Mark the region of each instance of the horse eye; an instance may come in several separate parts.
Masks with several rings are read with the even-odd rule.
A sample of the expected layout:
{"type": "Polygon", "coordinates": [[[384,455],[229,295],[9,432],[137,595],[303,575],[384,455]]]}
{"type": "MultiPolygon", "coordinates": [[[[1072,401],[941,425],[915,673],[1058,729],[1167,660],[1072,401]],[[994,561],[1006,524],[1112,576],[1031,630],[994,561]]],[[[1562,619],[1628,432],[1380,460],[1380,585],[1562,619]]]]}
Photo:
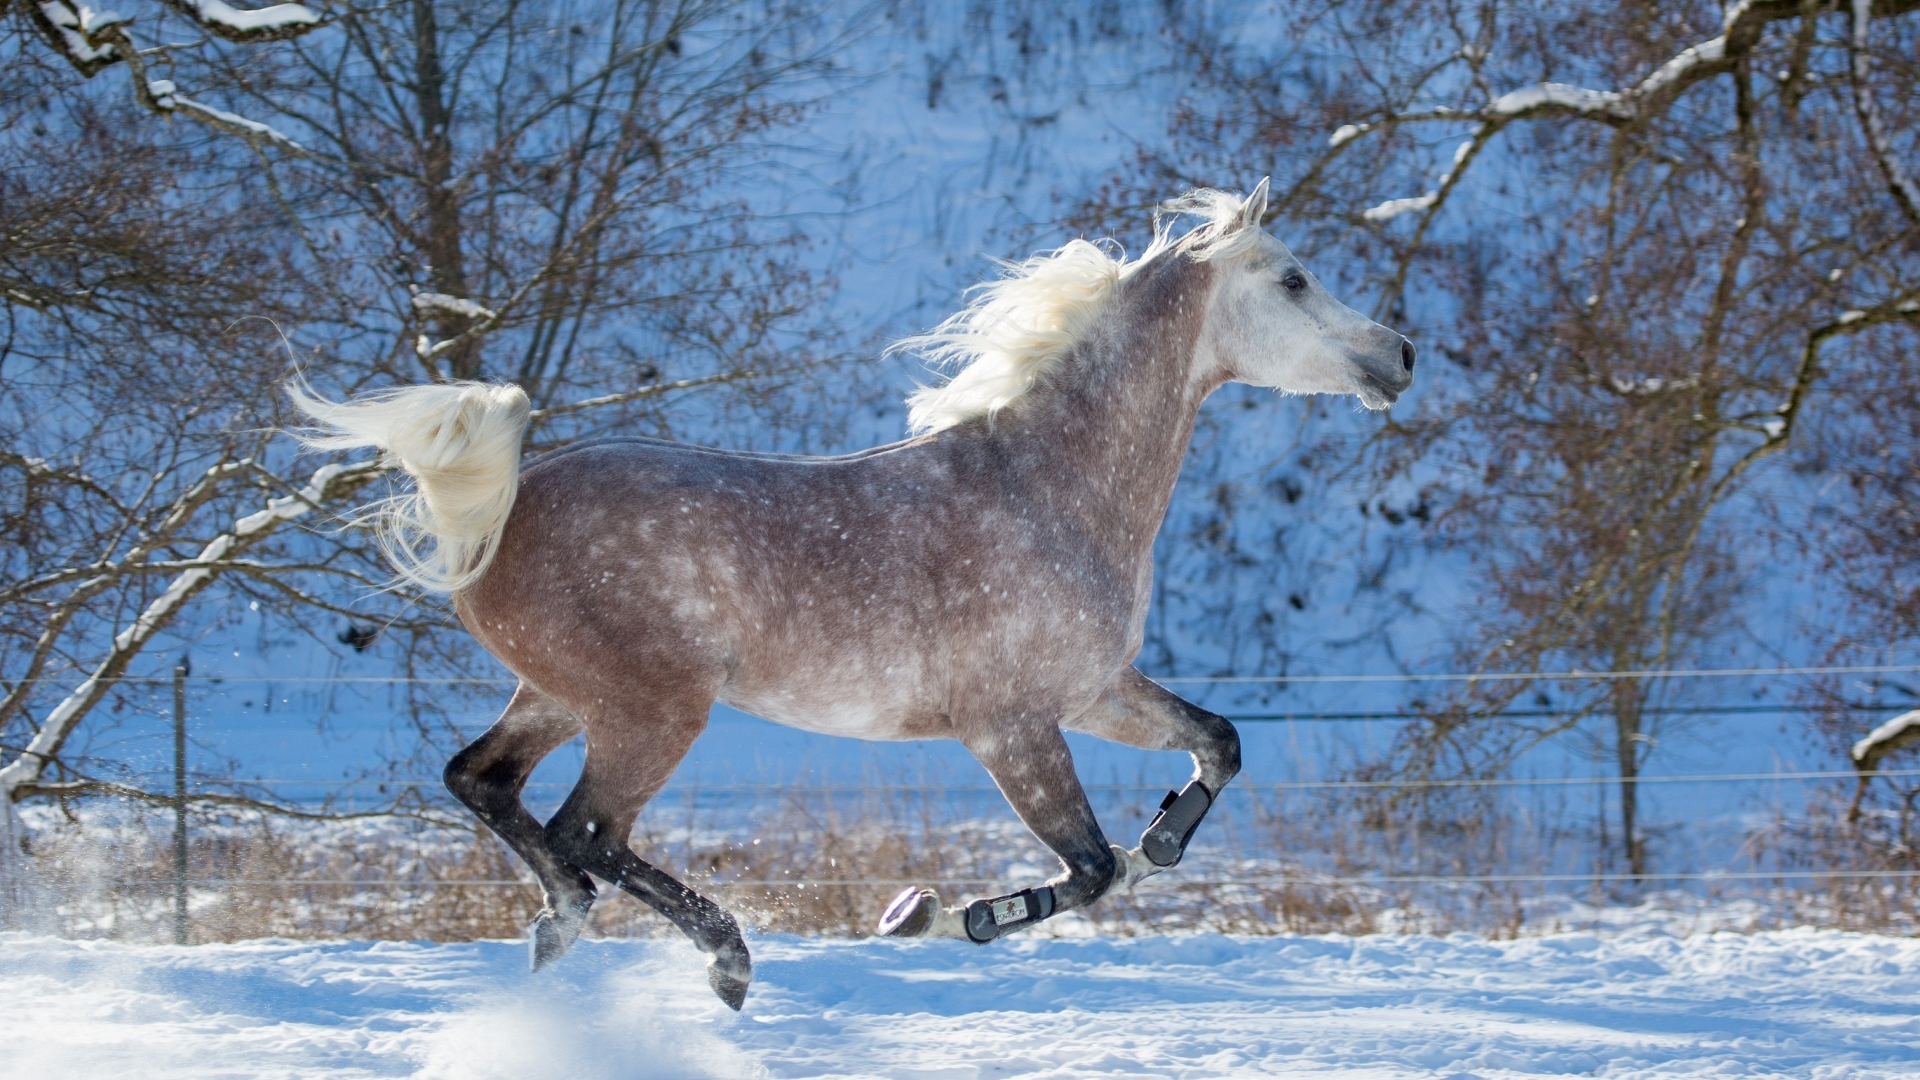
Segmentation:
{"type": "Polygon", "coordinates": [[[1282,284],[1289,292],[1298,292],[1306,288],[1306,280],[1302,274],[1296,271],[1288,273],[1283,279],[1282,284]]]}

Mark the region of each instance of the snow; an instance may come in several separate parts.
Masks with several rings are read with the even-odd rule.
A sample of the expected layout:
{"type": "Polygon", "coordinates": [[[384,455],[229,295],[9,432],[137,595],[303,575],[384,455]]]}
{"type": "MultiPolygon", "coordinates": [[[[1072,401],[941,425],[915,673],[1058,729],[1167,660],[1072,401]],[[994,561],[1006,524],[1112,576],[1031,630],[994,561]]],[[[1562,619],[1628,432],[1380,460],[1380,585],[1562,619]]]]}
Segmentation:
{"type": "Polygon", "coordinates": [[[292,27],[315,27],[322,22],[321,15],[297,3],[278,4],[255,10],[237,9],[219,0],[195,0],[192,6],[194,16],[204,24],[221,26],[238,32],[253,32],[279,30],[292,27]]]}
{"type": "Polygon", "coordinates": [[[1623,110],[1620,93],[1595,90],[1556,83],[1543,83],[1512,91],[1494,100],[1488,107],[1488,112],[1493,115],[1510,117],[1548,107],[1562,108],[1582,113],[1605,113],[1611,115],[1630,115],[1630,110],[1623,110]]]}
{"type": "Polygon", "coordinates": [[[163,98],[156,94],[161,108],[169,110],[183,110],[202,117],[218,126],[225,126],[246,137],[264,139],[294,153],[305,153],[305,147],[271,126],[179,95],[173,91],[163,98]]]}
{"type": "Polygon", "coordinates": [[[1900,714],[1880,725],[1852,746],[1851,757],[1862,768],[1876,768],[1879,760],[1887,754],[1920,739],[1920,709],[1900,714]]]}
{"type": "Polygon", "coordinates": [[[1872,15],[1872,0],[1852,0],[1852,65],[1855,107],[1890,189],[1909,217],[1920,216],[1920,188],[1907,173],[1894,147],[1891,132],[1871,90],[1869,32],[1872,15]]]}
{"type": "Polygon", "coordinates": [[[1920,941],[1803,929],[1746,935],[1564,934],[1513,941],[1392,935],[1015,939],[982,949],[956,942],[833,941],[782,937],[756,939],[757,981],[743,1014],[732,1015],[707,992],[698,954],[677,940],[586,941],[548,973],[527,975],[523,944],[315,943],[272,941],[175,949],[0,935],[0,1010],[9,1017],[8,1061],[18,1074],[72,1077],[415,1077],[883,1076],[887,1077],[1333,1075],[1360,1077],[1754,1075],[1881,1077],[1914,1074],[1920,1051],[1920,941]]]}
{"type": "Polygon", "coordinates": [[[83,3],[69,3],[54,0],[39,4],[40,10],[49,23],[58,28],[66,48],[76,59],[86,62],[111,60],[116,54],[111,43],[97,48],[91,43],[99,33],[112,27],[126,25],[130,20],[111,11],[97,10],[83,3]]]}
{"type": "Polygon", "coordinates": [[[1676,391],[1690,389],[1698,385],[1698,376],[1691,376],[1675,379],[1667,379],[1659,377],[1646,377],[1638,379],[1630,379],[1614,376],[1610,380],[1612,388],[1619,394],[1631,396],[1647,396],[1666,391],[1676,391]]]}
{"type": "Polygon", "coordinates": [[[1362,217],[1366,220],[1374,222],[1388,221],[1405,213],[1425,210],[1432,206],[1438,197],[1438,190],[1415,197],[1388,200],[1364,211],[1362,217]]]}
{"type": "Polygon", "coordinates": [[[1683,51],[1668,61],[1639,84],[1632,92],[1637,96],[1644,97],[1658,92],[1679,81],[1700,65],[1717,62],[1724,58],[1726,39],[1722,36],[1702,42],[1683,51]]]}
{"type": "Polygon", "coordinates": [[[1340,127],[1329,137],[1328,144],[1330,148],[1338,148],[1365,133],[1367,127],[1358,125],[1348,124],[1340,127]]]}
{"type": "Polygon", "coordinates": [[[471,300],[436,292],[418,291],[412,295],[412,306],[418,312],[441,311],[477,320],[490,320],[496,317],[495,312],[471,300]]]}

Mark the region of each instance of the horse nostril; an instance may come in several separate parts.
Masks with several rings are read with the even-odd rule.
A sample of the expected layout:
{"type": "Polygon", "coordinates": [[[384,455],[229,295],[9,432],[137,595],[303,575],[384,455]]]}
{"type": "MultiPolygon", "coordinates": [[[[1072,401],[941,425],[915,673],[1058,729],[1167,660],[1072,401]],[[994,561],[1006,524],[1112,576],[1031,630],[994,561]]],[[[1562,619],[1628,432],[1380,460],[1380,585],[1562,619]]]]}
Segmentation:
{"type": "Polygon", "coordinates": [[[1415,350],[1411,342],[1404,339],[1400,350],[1404,372],[1410,375],[1413,371],[1415,366],[1415,350]]]}

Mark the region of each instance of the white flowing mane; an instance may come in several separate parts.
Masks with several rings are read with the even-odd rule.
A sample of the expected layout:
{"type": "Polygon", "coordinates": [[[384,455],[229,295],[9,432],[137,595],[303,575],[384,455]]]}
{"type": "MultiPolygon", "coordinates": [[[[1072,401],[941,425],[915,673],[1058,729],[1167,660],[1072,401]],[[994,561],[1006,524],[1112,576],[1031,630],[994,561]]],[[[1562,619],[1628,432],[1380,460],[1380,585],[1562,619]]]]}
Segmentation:
{"type": "Polygon", "coordinates": [[[1001,278],[971,287],[968,305],[927,332],[901,340],[887,350],[916,353],[933,365],[959,368],[943,385],[922,388],[908,398],[910,430],[914,435],[935,432],[979,416],[990,416],[1030,391],[1095,325],[1120,284],[1158,257],[1175,252],[1202,261],[1244,254],[1262,236],[1258,224],[1266,209],[1267,181],[1263,180],[1246,199],[1221,190],[1197,189],[1164,204],[1155,212],[1153,240],[1137,259],[1128,260],[1116,243],[1078,240],[1018,263],[1003,262],[1001,278]],[[1171,232],[1180,217],[1199,217],[1199,224],[1176,239],[1171,232]]]}

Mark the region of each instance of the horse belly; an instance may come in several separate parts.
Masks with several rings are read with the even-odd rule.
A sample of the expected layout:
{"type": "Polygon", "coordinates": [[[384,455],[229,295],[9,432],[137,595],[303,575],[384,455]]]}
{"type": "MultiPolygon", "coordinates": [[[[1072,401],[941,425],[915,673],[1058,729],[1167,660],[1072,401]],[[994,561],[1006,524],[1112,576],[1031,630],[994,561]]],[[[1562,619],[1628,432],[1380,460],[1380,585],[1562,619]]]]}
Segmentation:
{"type": "Polygon", "coordinates": [[[949,729],[935,696],[927,692],[922,666],[895,656],[884,658],[864,656],[864,650],[842,649],[828,656],[809,650],[780,657],[743,655],[719,697],[727,705],[779,724],[818,733],[871,740],[891,740],[940,737],[949,729]]]}
{"type": "Polygon", "coordinates": [[[946,733],[944,724],[932,720],[925,712],[901,701],[878,701],[857,697],[807,693],[774,688],[750,689],[728,686],[718,699],[731,707],[781,725],[821,734],[879,741],[937,737],[946,733]]]}

